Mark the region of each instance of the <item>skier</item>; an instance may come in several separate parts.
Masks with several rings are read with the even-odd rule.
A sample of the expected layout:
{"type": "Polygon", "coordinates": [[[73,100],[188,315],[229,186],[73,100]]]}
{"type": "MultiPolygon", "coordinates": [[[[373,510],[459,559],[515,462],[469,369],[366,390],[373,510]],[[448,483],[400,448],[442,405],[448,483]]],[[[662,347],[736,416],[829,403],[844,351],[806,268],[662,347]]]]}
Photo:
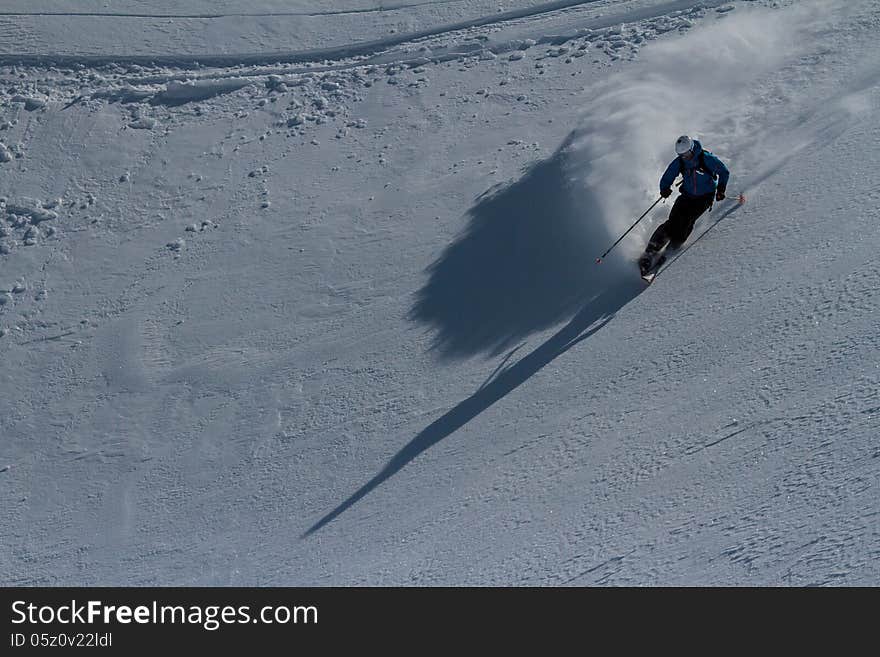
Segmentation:
{"type": "Polygon", "coordinates": [[[682,134],[675,142],[677,157],[669,165],[660,180],[660,195],[666,199],[672,194],[672,184],[680,172],[683,177],[679,195],[676,199],[667,220],[656,229],[649,241],[644,253],[639,260],[640,271],[643,277],[647,275],[667,258],[661,252],[666,247],[671,250],[678,249],[686,240],[692,231],[696,220],[717,201],[724,200],[729,176],[728,168],[712,153],[703,149],[700,142],[682,134]]]}

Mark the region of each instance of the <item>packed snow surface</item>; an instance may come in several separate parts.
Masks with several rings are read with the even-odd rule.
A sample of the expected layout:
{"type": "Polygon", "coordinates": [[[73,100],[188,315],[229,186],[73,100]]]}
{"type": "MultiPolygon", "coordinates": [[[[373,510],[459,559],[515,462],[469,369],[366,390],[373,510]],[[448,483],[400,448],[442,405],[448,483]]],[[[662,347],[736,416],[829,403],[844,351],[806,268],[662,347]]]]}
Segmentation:
{"type": "Polygon", "coordinates": [[[876,585],[880,582],[880,184],[880,1],[474,0],[179,2],[6,0],[0,10],[0,558],[0,584],[9,585],[876,585]],[[655,200],[677,135],[698,138],[732,170],[727,197],[699,220],[689,241],[649,287],[639,278],[635,260],[672,203],[660,202],[599,265],[595,261],[655,200]]]}

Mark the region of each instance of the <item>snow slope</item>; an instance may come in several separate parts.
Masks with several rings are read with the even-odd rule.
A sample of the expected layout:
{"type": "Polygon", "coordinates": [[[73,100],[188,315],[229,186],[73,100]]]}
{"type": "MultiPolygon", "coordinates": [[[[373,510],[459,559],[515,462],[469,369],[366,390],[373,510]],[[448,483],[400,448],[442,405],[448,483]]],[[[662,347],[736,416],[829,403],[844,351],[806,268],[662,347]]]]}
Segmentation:
{"type": "Polygon", "coordinates": [[[3,584],[118,585],[875,585],[879,580],[880,378],[877,329],[880,288],[877,184],[880,100],[880,2],[611,2],[372,2],[296,3],[66,3],[10,0],[0,14],[0,302],[0,580],[3,584]],[[697,136],[732,168],[730,191],[748,196],[744,206],[725,200],[703,217],[683,251],[649,288],[642,284],[633,261],[670,206],[662,203],[599,266],[593,262],[656,198],[657,182],[681,131],[697,136]]]}

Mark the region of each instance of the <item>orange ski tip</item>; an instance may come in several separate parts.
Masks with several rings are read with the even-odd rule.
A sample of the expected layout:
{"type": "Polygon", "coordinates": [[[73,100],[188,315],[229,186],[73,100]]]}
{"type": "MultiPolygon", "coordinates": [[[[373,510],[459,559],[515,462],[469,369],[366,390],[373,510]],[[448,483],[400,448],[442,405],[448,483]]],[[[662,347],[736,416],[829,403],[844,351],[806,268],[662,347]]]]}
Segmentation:
{"type": "Polygon", "coordinates": [[[740,194],[737,199],[739,204],[741,205],[745,203],[746,202],[746,198],[744,194],[740,194]]]}

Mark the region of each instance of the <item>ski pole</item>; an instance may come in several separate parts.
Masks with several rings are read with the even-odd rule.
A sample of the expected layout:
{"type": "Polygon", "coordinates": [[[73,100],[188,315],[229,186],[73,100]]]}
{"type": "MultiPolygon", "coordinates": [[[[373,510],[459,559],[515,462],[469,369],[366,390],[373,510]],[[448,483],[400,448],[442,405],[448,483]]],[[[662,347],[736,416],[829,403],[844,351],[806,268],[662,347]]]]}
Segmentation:
{"type": "Polygon", "coordinates": [[[605,256],[633,229],[657,204],[663,197],[662,196],[657,198],[654,202],[632,225],[629,229],[620,236],[601,256],[596,259],[596,264],[600,264],[605,256]]]}

